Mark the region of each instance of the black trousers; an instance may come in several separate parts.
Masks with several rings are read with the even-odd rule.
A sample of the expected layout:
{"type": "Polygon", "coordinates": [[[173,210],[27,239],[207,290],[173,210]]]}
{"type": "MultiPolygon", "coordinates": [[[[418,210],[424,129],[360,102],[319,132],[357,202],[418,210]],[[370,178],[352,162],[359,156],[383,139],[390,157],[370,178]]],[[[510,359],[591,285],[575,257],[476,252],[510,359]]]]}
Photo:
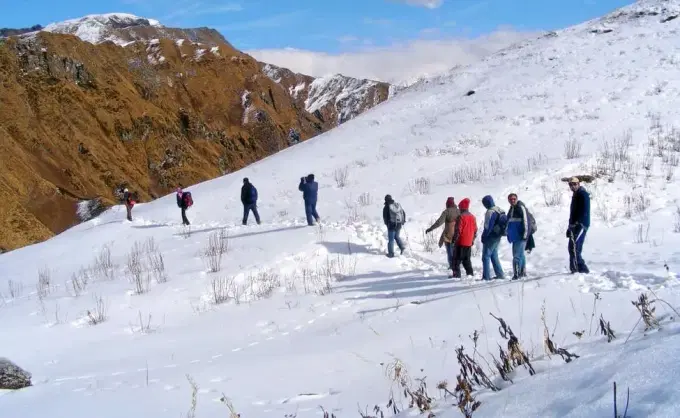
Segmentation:
{"type": "Polygon", "coordinates": [[[460,265],[462,263],[467,275],[470,276],[474,274],[473,269],[471,263],[471,252],[472,248],[469,246],[466,247],[462,246],[454,246],[453,273],[453,277],[461,277],[460,265]]]}
{"type": "Polygon", "coordinates": [[[187,217],[186,216],[186,209],[182,207],[181,210],[182,220],[184,225],[190,225],[190,223],[187,217]]]}

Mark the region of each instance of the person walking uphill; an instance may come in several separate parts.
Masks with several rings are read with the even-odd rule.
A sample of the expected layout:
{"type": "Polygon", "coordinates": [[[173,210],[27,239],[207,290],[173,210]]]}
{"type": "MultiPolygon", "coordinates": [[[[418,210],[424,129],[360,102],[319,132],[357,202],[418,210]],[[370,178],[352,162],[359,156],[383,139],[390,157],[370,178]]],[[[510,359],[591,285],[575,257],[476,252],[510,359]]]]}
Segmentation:
{"type": "Polygon", "coordinates": [[[495,275],[495,279],[504,279],[504,273],[498,257],[498,249],[501,239],[504,234],[507,223],[507,217],[504,211],[497,206],[491,196],[487,195],[482,200],[483,205],[487,209],[484,220],[484,227],[481,238],[482,244],[482,263],[483,267],[482,276],[482,280],[491,280],[490,271],[490,265],[492,265],[495,275]]]}
{"type": "Polygon", "coordinates": [[[132,195],[126,187],[123,192],[123,202],[126,208],[127,216],[127,220],[131,222],[132,218],[131,211],[136,202],[133,200],[133,196],[132,195]]]}
{"type": "Polygon", "coordinates": [[[460,265],[462,263],[468,277],[474,274],[470,258],[471,258],[472,246],[477,235],[478,230],[475,216],[469,212],[470,199],[464,198],[459,204],[460,215],[457,220],[454,230],[454,238],[453,236],[454,247],[453,278],[461,278],[460,265]]]}
{"type": "Polygon", "coordinates": [[[535,230],[535,221],[523,202],[519,201],[516,193],[512,193],[508,195],[508,201],[511,205],[507,215],[508,221],[506,231],[508,241],[512,243],[513,263],[513,280],[526,276],[526,258],[524,253],[525,249],[529,251],[534,248],[533,239],[532,235],[535,230]]]}
{"type": "Polygon", "coordinates": [[[388,231],[388,253],[385,255],[390,258],[394,257],[394,244],[396,241],[401,254],[403,254],[405,247],[400,237],[400,232],[402,227],[406,220],[406,216],[405,212],[399,203],[395,202],[391,195],[387,194],[384,199],[383,219],[388,231]]]}
{"type": "Polygon", "coordinates": [[[309,174],[306,178],[302,176],[299,186],[299,190],[303,192],[303,197],[305,208],[305,213],[309,227],[314,225],[313,218],[318,224],[320,218],[316,210],[316,207],[318,195],[318,183],[314,179],[314,174],[309,174]]]}
{"type": "Polygon", "coordinates": [[[243,217],[242,224],[247,226],[248,217],[251,210],[255,218],[257,224],[261,223],[259,214],[257,208],[257,203],[258,195],[257,190],[253,184],[249,182],[249,180],[247,177],[243,179],[243,185],[241,189],[241,199],[243,206],[243,217]]]}
{"type": "Polygon", "coordinates": [[[433,225],[426,229],[425,233],[428,233],[444,224],[444,230],[443,230],[439,240],[439,247],[445,244],[449,269],[453,271],[454,250],[453,239],[456,222],[460,214],[460,212],[456,205],[453,197],[448,197],[446,201],[446,209],[441,214],[439,218],[435,221],[433,225]]]}
{"type": "Polygon", "coordinates": [[[183,225],[191,225],[186,215],[186,210],[193,205],[193,200],[191,196],[191,192],[184,192],[180,186],[176,190],[176,198],[177,206],[181,209],[181,213],[183,225]]]}
{"type": "Polygon", "coordinates": [[[569,179],[569,188],[573,191],[570,210],[569,224],[566,236],[569,240],[568,247],[570,262],[570,269],[571,273],[589,273],[589,269],[582,257],[582,251],[587,231],[590,225],[590,195],[580,184],[580,180],[576,177],[569,179]]]}

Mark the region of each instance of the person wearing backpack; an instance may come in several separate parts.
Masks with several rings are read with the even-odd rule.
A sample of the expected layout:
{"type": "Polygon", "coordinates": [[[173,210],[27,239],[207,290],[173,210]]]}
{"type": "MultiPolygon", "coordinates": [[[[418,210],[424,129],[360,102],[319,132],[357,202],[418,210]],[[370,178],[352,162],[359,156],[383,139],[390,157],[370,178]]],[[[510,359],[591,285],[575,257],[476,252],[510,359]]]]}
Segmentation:
{"type": "Polygon", "coordinates": [[[475,216],[469,211],[470,199],[466,198],[459,202],[460,215],[456,221],[453,240],[454,246],[453,278],[461,278],[460,265],[462,263],[467,276],[473,276],[474,273],[471,262],[471,257],[472,247],[477,235],[478,230],[475,216]]]}
{"type": "Polygon", "coordinates": [[[506,231],[508,241],[512,244],[513,260],[513,275],[512,280],[516,280],[521,277],[526,277],[526,262],[525,251],[531,251],[534,247],[532,234],[536,231],[536,223],[534,217],[527,209],[524,203],[520,201],[516,193],[509,193],[508,200],[510,207],[507,215],[508,221],[506,231]]]}
{"type": "Polygon", "coordinates": [[[132,221],[132,217],[131,213],[132,209],[136,203],[133,196],[126,187],[123,192],[123,201],[126,208],[127,216],[127,220],[131,222],[132,221]]]}
{"type": "Polygon", "coordinates": [[[405,212],[399,203],[395,202],[391,195],[387,194],[384,199],[383,219],[388,231],[388,251],[386,256],[390,258],[394,257],[394,243],[396,242],[400,250],[400,254],[403,254],[405,247],[400,237],[400,232],[402,227],[406,220],[406,216],[405,212]]]}
{"type": "Polygon", "coordinates": [[[481,200],[487,210],[485,214],[484,227],[481,238],[482,246],[482,280],[491,280],[490,273],[490,265],[492,265],[495,275],[495,279],[504,279],[504,273],[499,260],[498,249],[501,239],[504,234],[508,219],[504,211],[496,206],[492,196],[488,195],[481,200]]]}
{"type": "Polygon", "coordinates": [[[318,224],[320,218],[316,210],[316,207],[318,195],[318,184],[315,180],[314,174],[309,174],[306,178],[304,177],[300,178],[299,190],[303,193],[303,197],[305,208],[305,213],[309,227],[314,225],[313,218],[318,224]]]}
{"type": "Polygon", "coordinates": [[[258,195],[257,190],[253,184],[249,182],[249,180],[247,177],[243,179],[243,185],[241,189],[241,200],[244,208],[243,213],[243,217],[242,224],[247,225],[248,218],[250,211],[252,211],[258,225],[261,223],[259,214],[257,208],[257,201],[258,195]]]}
{"type": "Polygon", "coordinates": [[[441,214],[434,224],[425,230],[426,234],[439,227],[444,223],[444,228],[440,236],[439,243],[439,247],[445,244],[449,269],[453,272],[454,255],[453,234],[454,236],[455,225],[460,213],[453,197],[448,197],[445,204],[446,208],[441,214]]]}
{"type": "Polygon", "coordinates": [[[582,257],[582,251],[587,231],[590,225],[590,195],[580,184],[580,178],[574,177],[569,180],[569,187],[573,193],[570,208],[570,212],[569,223],[566,235],[569,240],[568,247],[570,262],[570,270],[572,274],[577,273],[583,273],[588,274],[589,270],[585,262],[582,257]]]}
{"type": "Polygon", "coordinates": [[[184,192],[182,188],[178,187],[176,190],[176,198],[177,206],[181,209],[181,213],[183,225],[191,225],[186,215],[186,210],[194,203],[191,196],[191,192],[184,192]]]}

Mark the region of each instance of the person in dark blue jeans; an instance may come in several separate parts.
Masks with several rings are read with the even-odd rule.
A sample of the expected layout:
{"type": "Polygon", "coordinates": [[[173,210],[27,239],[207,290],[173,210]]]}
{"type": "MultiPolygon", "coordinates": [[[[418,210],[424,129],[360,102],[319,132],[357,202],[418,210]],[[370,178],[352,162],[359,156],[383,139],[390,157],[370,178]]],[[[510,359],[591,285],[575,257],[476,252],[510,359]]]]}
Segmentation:
{"type": "Polygon", "coordinates": [[[401,254],[405,252],[405,247],[400,237],[400,232],[402,227],[406,220],[406,215],[401,205],[395,202],[391,195],[387,194],[384,199],[383,219],[388,231],[388,251],[386,255],[389,259],[394,257],[394,243],[396,242],[401,254]]]}
{"type": "Polygon", "coordinates": [[[482,280],[491,280],[491,264],[495,274],[495,279],[504,279],[504,272],[500,263],[498,253],[498,248],[507,223],[507,217],[502,209],[496,206],[492,196],[488,195],[481,200],[487,210],[484,221],[484,228],[482,233],[481,240],[483,245],[482,250],[482,280]]]}
{"type": "Polygon", "coordinates": [[[306,178],[304,177],[300,178],[299,190],[303,193],[303,197],[307,222],[310,227],[314,225],[313,219],[318,223],[321,220],[316,210],[316,207],[318,195],[318,183],[314,179],[314,174],[309,174],[306,178]]]}
{"type": "Polygon", "coordinates": [[[568,245],[568,249],[570,261],[570,269],[571,273],[589,273],[589,269],[582,257],[582,251],[587,231],[590,225],[590,195],[580,184],[580,178],[574,177],[569,180],[569,187],[573,192],[570,210],[569,224],[566,235],[569,240],[568,245]]]}
{"type": "Polygon", "coordinates": [[[241,200],[244,208],[243,221],[242,220],[243,225],[247,225],[248,217],[251,210],[255,217],[257,224],[261,223],[259,214],[257,208],[257,201],[258,195],[257,190],[254,185],[250,183],[248,178],[243,178],[243,185],[241,191],[241,200]]]}

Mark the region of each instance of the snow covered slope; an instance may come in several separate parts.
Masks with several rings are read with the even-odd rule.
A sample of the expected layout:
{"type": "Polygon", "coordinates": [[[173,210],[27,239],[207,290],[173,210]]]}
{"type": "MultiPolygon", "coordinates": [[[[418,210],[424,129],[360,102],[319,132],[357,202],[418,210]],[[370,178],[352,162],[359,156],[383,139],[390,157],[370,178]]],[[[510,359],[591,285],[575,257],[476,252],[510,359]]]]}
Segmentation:
{"type": "Polygon", "coordinates": [[[301,106],[322,120],[329,121],[334,121],[338,124],[346,122],[389,98],[391,89],[389,84],[372,80],[352,78],[338,74],[317,78],[293,72],[287,69],[265,63],[261,63],[262,70],[269,78],[285,87],[301,106]]]}
{"type": "MultiPolygon", "coordinates": [[[[435,387],[444,379],[453,393],[459,369],[454,349],[461,346],[489,374],[493,388],[472,392],[481,403],[473,417],[600,417],[612,414],[612,382],[619,386],[619,413],[623,413],[626,387],[631,393],[628,417],[677,417],[680,403],[674,394],[680,336],[677,324],[680,213],[677,168],[680,163],[680,137],[673,125],[680,102],[680,83],[675,82],[679,23],[663,14],[634,18],[597,20],[532,40],[444,77],[420,84],[331,131],[229,175],[191,187],[195,204],[188,212],[191,230],[179,226],[180,214],[172,195],[134,207],[132,223],[124,222],[124,208],[117,207],[46,242],[0,255],[3,303],[0,308],[3,355],[33,373],[35,387],[0,395],[0,411],[10,417],[174,417],[187,414],[198,417],[228,416],[230,406],[242,417],[321,416],[319,405],[343,418],[379,406],[388,417],[394,414],[385,406],[392,392],[401,416],[414,416],[393,377],[396,373],[415,388],[424,375],[437,417],[461,417],[454,400],[435,387]],[[480,283],[478,245],[474,256],[475,279],[447,280],[443,251],[422,232],[441,211],[447,196],[469,197],[479,224],[484,215],[480,199],[490,193],[504,209],[508,192],[516,192],[537,218],[536,249],[529,255],[526,281],[480,283]],[[585,186],[592,193],[592,219],[584,254],[592,274],[568,275],[566,239],[570,193],[560,178],[578,174],[598,174],[597,180],[585,186]],[[382,199],[388,192],[406,208],[406,254],[393,260],[383,256],[386,243],[381,217],[382,199]],[[492,374],[492,359],[507,343],[490,313],[505,320],[528,355],[536,375],[519,366],[509,374],[512,383],[492,374]],[[298,180],[311,171],[320,182],[318,210],[323,227],[309,227],[304,223],[298,180]],[[258,186],[262,225],[241,226],[239,191],[244,176],[258,186]],[[651,297],[661,329],[647,330],[632,302],[644,291],[651,297]],[[580,356],[567,363],[556,355],[544,355],[544,330],[556,345],[580,356]],[[598,331],[599,318],[610,323],[616,338],[609,342],[598,331]],[[596,31],[606,22],[611,32],[596,31]]],[[[506,274],[511,270],[510,247],[503,241],[499,252],[506,274]]]]}

